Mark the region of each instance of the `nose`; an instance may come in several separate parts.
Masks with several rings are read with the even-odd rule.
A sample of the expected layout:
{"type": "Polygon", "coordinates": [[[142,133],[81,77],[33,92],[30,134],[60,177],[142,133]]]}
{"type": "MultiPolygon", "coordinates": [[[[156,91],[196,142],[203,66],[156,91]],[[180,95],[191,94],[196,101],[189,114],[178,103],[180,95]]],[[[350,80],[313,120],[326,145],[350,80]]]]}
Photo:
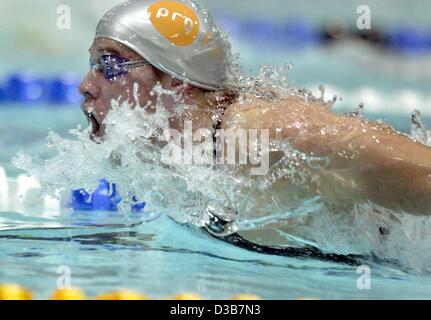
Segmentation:
{"type": "Polygon", "coordinates": [[[90,73],[89,71],[85,77],[84,77],[79,86],[79,91],[82,96],[86,99],[89,98],[93,99],[97,99],[100,95],[100,86],[97,85],[97,82],[94,76],[94,72],[90,71],[90,73]]]}

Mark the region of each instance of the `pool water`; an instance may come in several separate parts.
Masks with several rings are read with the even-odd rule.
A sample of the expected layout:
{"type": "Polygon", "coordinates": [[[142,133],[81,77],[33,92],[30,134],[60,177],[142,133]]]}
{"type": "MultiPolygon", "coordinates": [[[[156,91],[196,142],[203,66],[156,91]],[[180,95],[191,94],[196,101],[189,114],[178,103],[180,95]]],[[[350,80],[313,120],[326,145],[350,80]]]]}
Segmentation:
{"type": "Polygon", "coordinates": [[[369,265],[372,271],[371,290],[359,290],[357,286],[358,275],[356,267],[340,264],[252,253],[219,241],[197,230],[176,224],[166,216],[152,223],[127,228],[120,219],[111,218],[95,213],[94,219],[70,215],[48,218],[41,218],[5,213],[1,217],[8,222],[0,230],[1,256],[0,280],[26,285],[37,293],[37,298],[47,298],[61,280],[65,268],[71,272],[71,285],[83,287],[90,296],[115,289],[128,288],[147,293],[156,298],[160,298],[178,292],[188,291],[198,293],[208,299],[223,299],[237,293],[250,293],[257,294],[266,299],[295,299],[301,297],[314,297],[324,299],[384,299],[393,298],[408,299],[429,297],[431,281],[429,277],[409,274],[390,266],[369,265]]]}

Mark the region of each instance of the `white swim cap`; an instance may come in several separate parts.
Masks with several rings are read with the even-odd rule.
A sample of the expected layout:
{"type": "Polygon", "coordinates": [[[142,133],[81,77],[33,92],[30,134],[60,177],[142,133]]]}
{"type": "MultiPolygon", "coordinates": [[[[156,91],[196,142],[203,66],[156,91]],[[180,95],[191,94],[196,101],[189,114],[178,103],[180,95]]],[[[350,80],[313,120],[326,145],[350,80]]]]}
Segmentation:
{"type": "Polygon", "coordinates": [[[210,15],[200,8],[191,0],[130,0],[119,5],[110,10],[101,20],[98,25],[95,38],[106,38],[114,40],[131,49],[148,61],[156,68],[176,78],[198,87],[210,90],[216,90],[224,88],[228,75],[228,67],[231,45],[216,26],[210,15]]]}

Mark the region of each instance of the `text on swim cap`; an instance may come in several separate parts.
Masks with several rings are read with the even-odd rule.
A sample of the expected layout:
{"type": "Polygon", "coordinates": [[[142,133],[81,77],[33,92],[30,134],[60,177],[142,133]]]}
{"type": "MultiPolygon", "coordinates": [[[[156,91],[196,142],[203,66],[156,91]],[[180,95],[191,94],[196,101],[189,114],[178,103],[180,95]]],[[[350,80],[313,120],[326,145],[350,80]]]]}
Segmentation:
{"type": "MultiPolygon", "coordinates": [[[[182,18],[184,21],[184,26],[186,30],[186,33],[188,33],[192,32],[194,24],[193,20],[177,12],[173,12],[175,13],[172,13],[172,21],[175,21],[177,17],[178,18],[182,18]]],[[[157,13],[156,17],[158,18],[163,17],[169,17],[170,13],[168,9],[166,8],[160,8],[157,13]]]]}
{"type": "Polygon", "coordinates": [[[186,46],[195,42],[198,36],[200,27],[198,16],[194,10],[188,6],[182,3],[171,1],[159,1],[148,7],[148,12],[150,20],[159,33],[163,35],[168,40],[175,45],[182,46],[186,46]]]}

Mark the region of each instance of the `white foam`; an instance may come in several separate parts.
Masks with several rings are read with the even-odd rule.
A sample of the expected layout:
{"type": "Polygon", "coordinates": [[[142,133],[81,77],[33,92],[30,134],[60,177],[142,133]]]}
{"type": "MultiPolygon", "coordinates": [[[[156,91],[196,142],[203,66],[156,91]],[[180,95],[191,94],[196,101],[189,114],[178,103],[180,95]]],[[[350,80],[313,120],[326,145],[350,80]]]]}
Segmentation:
{"type": "Polygon", "coordinates": [[[61,210],[61,201],[57,198],[49,196],[42,196],[42,190],[40,181],[34,177],[23,175],[20,176],[16,179],[9,179],[6,174],[4,168],[0,167],[0,212],[11,211],[24,214],[27,213],[40,213],[43,215],[57,215],[61,210]]]}

